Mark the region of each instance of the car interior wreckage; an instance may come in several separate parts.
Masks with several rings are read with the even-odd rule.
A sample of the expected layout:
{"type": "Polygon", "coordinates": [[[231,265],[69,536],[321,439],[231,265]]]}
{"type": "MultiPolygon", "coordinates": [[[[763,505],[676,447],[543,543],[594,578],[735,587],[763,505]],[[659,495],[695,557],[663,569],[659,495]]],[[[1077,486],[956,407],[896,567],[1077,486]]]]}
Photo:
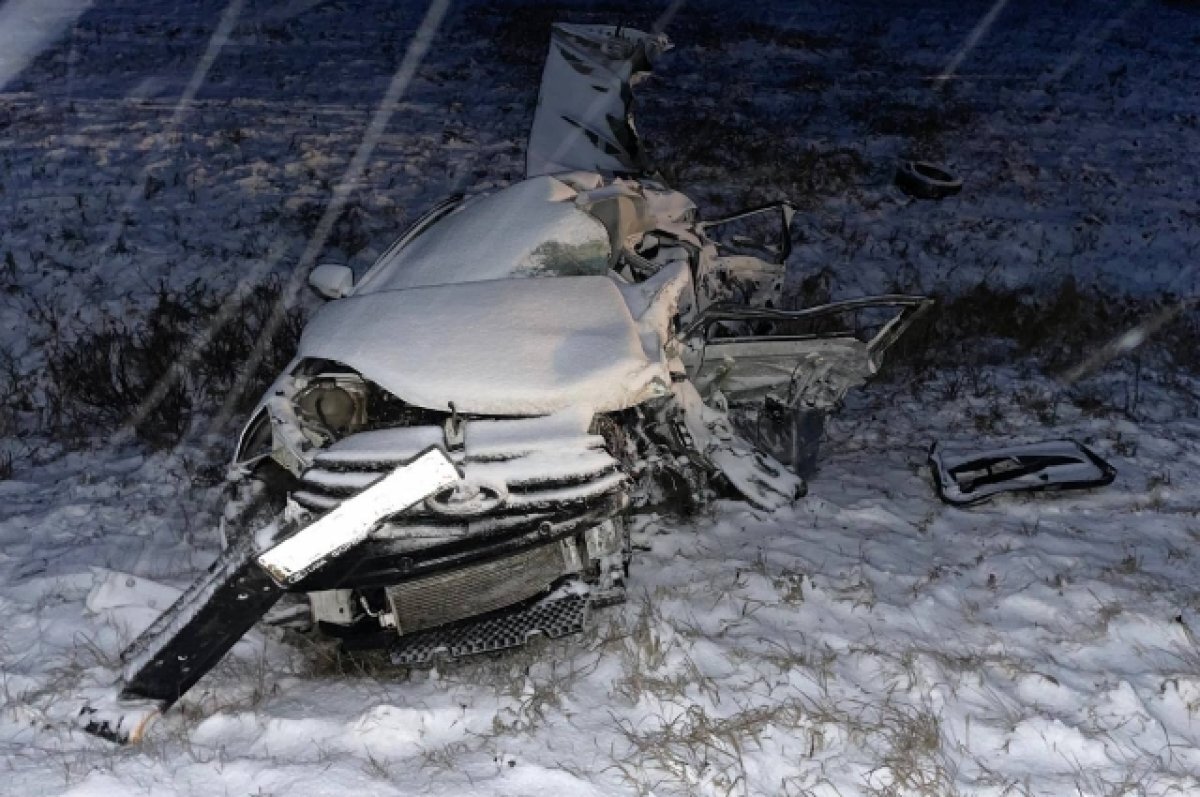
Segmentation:
{"type": "Polygon", "coordinates": [[[593,608],[622,600],[632,552],[626,514],[640,510],[693,512],[714,495],[736,496],[763,510],[784,506],[803,494],[828,411],[877,372],[891,347],[933,304],[924,296],[879,295],[796,310],[781,309],[793,207],[781,202],[704,222],[694,202],[653,175],[632,124],[632,86],[670,44],[665,37],[614,26],[554,25],[528,146],[526,178],[488,196],[442,201],[414,224],[357,280],[345,265],[321,265],[310,272],[310,285],[330,301],[309,321],[293,360],[258,403],[237,443],[221,527],[223,551],[207,572],[124,652],[122,681],[85,707],[79,721],[91,732],[119,741],[138,740],[151,719],[179,699],[286,592],[307,598],[314,627],[349,648],[384,647],[398,664],[411,666],[519,645],[532,635],[559,636],[581,630],[593,608]]]}

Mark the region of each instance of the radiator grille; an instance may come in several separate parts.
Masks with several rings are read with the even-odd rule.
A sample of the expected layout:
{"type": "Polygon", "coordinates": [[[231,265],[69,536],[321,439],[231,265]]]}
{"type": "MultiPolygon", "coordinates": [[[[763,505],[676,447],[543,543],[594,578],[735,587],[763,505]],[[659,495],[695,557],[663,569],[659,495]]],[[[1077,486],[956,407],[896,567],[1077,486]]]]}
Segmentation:
{"type": "Polygon", "coordinates": [[[568,570],[560,546],[571,542],[554,542],[507,557],[428,576],[388,588],[387,597],[401,633],[406,634],[503,608],[527,599],[546,589],[568,570]]]}
{"type": "MultiPolygon", "coordinates": [[[[574,429],[558,429],[546,418],[466,421],[467,441],[465,449],[449,453],[470,483],[499,486],[505,495],[498,505],[478,512],[473,517],[522,514],[548,508],[562,509],[584,506],[625,487],[627,480],[615,459],[604,449],[604,438],[574,429]]],[[[302,506],[314,511],[328,511],[432,445],[442,445],[442,430],[436,427],[408,427],[364,432],[346,438],[315,454],[313,464],[301,476],[299,488],[291,497],[302,506]]],[[[408,521],[451,517],[429,505],[421,505],[403,514],[408,521]]],[[[456,512],[451,519],[465,517],[456,512]]]]}

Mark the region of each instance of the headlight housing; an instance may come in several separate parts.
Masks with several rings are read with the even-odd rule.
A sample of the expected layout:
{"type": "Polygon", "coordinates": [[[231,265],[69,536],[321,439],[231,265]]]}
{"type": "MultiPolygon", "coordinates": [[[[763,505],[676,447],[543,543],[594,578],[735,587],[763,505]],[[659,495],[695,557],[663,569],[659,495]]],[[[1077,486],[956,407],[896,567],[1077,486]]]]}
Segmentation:
{"type": "Polygon", "coordinates": [[[297,418],[303,425],[324,437],[327,444],[364,428],[367,423],[367,384],[355,373],[330,374],[326,373],[302,380],[293,398],[297,418]]]}

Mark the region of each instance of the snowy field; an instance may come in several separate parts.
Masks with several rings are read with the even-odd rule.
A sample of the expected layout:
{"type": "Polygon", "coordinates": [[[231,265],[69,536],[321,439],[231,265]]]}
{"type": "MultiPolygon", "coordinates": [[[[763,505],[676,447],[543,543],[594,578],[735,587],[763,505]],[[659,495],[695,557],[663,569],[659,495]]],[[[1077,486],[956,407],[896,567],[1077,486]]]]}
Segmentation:
{"type": "Polygon", "coordinates": [[[1193,2],[792,3],[548,6],[321,2],[9,2],[0,14],[0,385],[5,395],[0,421],[0,719],[1,793],[19,795],[821,795],[1200,795],[1200,359],[1185,332],[1067,382],[1061,376],[1123,331],[1130,317],[1200,291],[1200,8],[1193,2]],[[221,472],[232,428],[215,420],[220,405],[194,407],[181,441],[166,448],[86,433],[64,403],[55,358],[81,336],[142,319],[164,291],[182,296],[193,283],[221,298],[288,276],[357,152],[365,159],[321,257],[364,269],[426,205],[449,193],[491,190],[519,178],[549,20],[662,22],[677,45],[639,94],[638,126],[665,175],[711,214],[786,195],[800,204],[791,270],[796,301],[895,288],[984,297],[975,328],[1011,328],[1011,298],[1093,297],[1051,306],[1048,334],[1068,341],[936,341],[940,362],[916,357],[850,398],[830,427],[821,469],[803,501],[772,515],[722,501],[698,519],[641,518],[628,604],[603,611],[585,635],[504,656],[411,675],[368,661],[343,660],[303,636],[260,625],[135,748],[116,748],[70,727],[80,691],[113,680],[121,647],[216,555],[221,472]],[[948,508],[935,499],[923,461],[931,440],[989,444],[1067,436],[1089,442],[1120,471],[1111,488],[1060,498],[1005,498],[971,511],[948,508]],[[889,184],[896,157],[932,156],[963,175],[963,194],[941,203],[911,201],[889,184]],[[410,46],[423,17],[440,23],[423,59],[410,46]],[[412,76],[385,118],[378,105],[396,74],[412,76]],[[1105,333],[1081,347],[1065,331],[1095,327],[1105,333]],[[373,120],[387,122],[381,136],[360,147],[373,120]]]}

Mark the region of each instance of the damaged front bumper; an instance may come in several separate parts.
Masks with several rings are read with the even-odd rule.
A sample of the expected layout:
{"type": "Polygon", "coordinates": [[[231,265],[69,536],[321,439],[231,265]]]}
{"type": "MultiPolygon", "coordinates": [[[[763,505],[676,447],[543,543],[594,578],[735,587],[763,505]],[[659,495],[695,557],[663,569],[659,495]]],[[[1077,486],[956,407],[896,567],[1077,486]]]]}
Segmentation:
{"type": "Polygon", "coordinates": [[[312,453],[291,490],[283,517],[302,523],[333,510],[430,445],[442,449],[463,475],[460,481],[407,510],[380,519],[352,562],[313,572],[289,588],[312,595],[313,618],[324,632],[343,638],[347,647],[388,646],[397,638],[490,613],[543,596],[566,580],[590,584],[602,591],[620,590],[628,552],[622,516],[629,505],[630,480],[602,435],[591,433],[592,417],[573,411],[535,418],[465,418],[448,416],[443,424],[375,429],[354,433],[312,453]]]}

